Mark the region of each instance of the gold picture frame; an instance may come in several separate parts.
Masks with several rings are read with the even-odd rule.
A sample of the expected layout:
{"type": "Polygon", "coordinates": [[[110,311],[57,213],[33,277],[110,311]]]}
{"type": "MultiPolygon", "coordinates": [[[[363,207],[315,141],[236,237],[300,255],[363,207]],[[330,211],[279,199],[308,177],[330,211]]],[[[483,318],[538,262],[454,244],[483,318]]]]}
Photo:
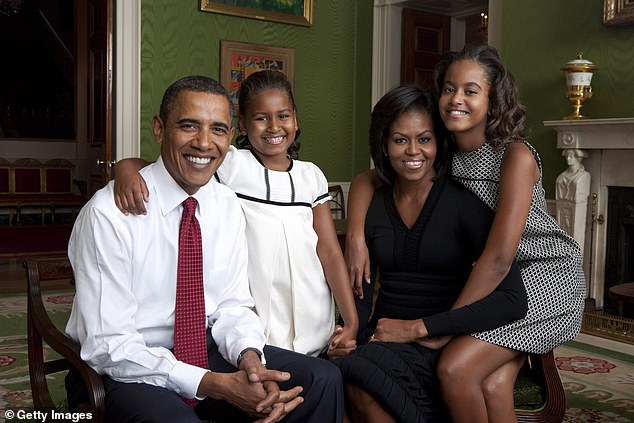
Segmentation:
{"type": "Polygon", "coordinates": [[[617,26],[634,24],[634,0],[604,0],[603,24],[611,26],[617,26]]]}
{"type": "Polygon", "coordinates": [[[281,47],[225,40],[221,40],[220,75],[220,82],[228,91],[234,105],[234,109],[237,116],[238,92],[241,82],[252,73],[260,70],[271,69],[277,70],[283,72],[287,77],[292,87],[294,83],[295,48],[281,47]]]}
{"type": "Polygon", "coordinates": [[[291,4],[284,2],[274,3],[265,9],[260,6],[256,5],[257,1],[243,1],[242,4],[253,3],[253,6],[237,6],[230,4],[235,2],[235,0],[200,0],[200,11],[218,13],[268,21],[306,26],[311,26],[313,21],[313,0],[292,0],[291,4]]]}

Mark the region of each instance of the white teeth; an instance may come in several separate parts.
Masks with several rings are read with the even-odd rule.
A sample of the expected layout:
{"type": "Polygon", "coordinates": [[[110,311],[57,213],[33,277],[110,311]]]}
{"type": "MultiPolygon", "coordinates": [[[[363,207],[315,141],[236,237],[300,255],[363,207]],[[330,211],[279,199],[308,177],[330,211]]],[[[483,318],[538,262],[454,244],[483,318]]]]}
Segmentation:
{"type": "Polygon", "coordinates": [[[417,167],[422,165],[422,161],[407,161],[403,163],[406,164],[404,165],[411,167],[417,167]]]}
{"type": "Polygon", "coordinates": [[[201,157],[189,156],[185,156],[187,160],[193,163],[198,164],[205,165],[203,164],[208,164],[211,162],[211,158],[207,157],[201,157]]]}
{"type": "Polygon", "coordinates": [[[468,113],[464,111],[462,111],[453,110],[449,112],[449,114],[454,115],[465,115],[468,113]]]}
{"type": "Polygon", "coordinates": [[[277,136],[279,137],[265,138],[265,141],[270,144],[278,144],[282,143],[284,137],[282,136],[277,136]]]}

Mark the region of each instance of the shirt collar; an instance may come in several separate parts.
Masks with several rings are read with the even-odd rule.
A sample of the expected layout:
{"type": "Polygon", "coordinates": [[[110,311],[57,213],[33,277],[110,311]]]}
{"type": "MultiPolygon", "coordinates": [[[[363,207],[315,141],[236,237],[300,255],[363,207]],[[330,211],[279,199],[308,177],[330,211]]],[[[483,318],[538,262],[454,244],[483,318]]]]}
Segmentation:
{"type": "MultiPolygon", "coordinates": [[[[166,215],[179,206],[189,196],[176,182],[167,170],[161,157],[159,157],[151,169],[155,183],[153,189],[155,197],[158,201],[159,206],[163,215],[166,215]]],[[[200,207],[202,207],[201,198],[201,193],[207,189],[211,189],[209,186],[215,182],[211,180],[207,184],[199,189],[192,197],[196,198],[200,207]]]]}

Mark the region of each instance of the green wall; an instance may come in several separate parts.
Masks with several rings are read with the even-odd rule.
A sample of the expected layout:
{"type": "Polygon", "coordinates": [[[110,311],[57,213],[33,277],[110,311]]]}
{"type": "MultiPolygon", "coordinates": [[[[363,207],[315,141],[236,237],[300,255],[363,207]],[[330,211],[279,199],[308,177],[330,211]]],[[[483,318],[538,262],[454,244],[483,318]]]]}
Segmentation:
{"type": "Polygon", "coordinates": [[[365,0],[314,0],[313,25],[309,27],[276,23],[199,11],[199,0],[143,0],[141,8],[141,156],[153,160],[159,155],[159,149],[151,134],[151,119],[158,111],[163,90],[173,81],[188,74],[203,74],[219,79],[220,39],[295,48],[295,94],[302,131],[300,159],[316,162],[330,181],[346,181],[367,167],[367,135],[371,103],[372,2],[365,0]]]}
{"type": "Polygon", "coordinates": [[[593,62],[599,68],[592,81],[593,97],[585,102],[581,112],[593,118],[634,117],[634,25],[619,27],[610,27],[602,25],[603,0],[554,1],[550,0],[508,0],[503,2],[502,40],[501,55],[519,82],[523,101],[528,110],[527,128],[530,132],[531,142],[539,151],[543,161],[544,184],[548,198],[554,198],[554,185],[557,175],[567,167],[556,146],[556,132],[551,128],[545,128],[542,122],[546,120],[558,120],[572,112],[572,108],[564,93],[565,81],[564,72],[560,70],[567,62],[576,58],[577,52],[583,52],[583,57],[593,62]]]}

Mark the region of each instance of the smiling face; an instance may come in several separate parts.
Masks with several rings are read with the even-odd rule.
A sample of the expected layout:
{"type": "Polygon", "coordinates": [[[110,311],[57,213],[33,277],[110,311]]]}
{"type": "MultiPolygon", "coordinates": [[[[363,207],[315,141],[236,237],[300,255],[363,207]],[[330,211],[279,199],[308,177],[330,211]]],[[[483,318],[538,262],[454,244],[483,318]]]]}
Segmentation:
{"type": "Polygon", "coordinates": [[[250,100],[244,114],[239,116],[239,126],[241,131],[246,133],[254,152],[267,167],[277,170],[285,170],[288,166],[287,150],[295,138],[298,127],[293,104],[291,100],[284,90],[278,89],[264,89],[257,92],[250,100]]]}
{"type": "Polygon", "coordinates": [[[392,124],[386,140],[386,149],[391,166],[395,170],[398,180],[414,182],[429,180],[436,175],[433,165],[436,155],[437,147],[432,118],[429,114],[415,110],[411,110],[400,115],[392,124]]]}
{"type": "Polygon", "coordinates": [[[161,144],[161,156],[169,173],[188,194],[192,195],[201,187],[208,183],[222,162],[227,151],[233,135],[233,129],[231,125],[230,104],[225,96],[204,92],[182,91],[178,96],[171,110],[164,121],[156,115],[153,120],[153,131],[155,140],[161,144]]]}
{"type": "Polygon", "coordinates": [[[485,142],[485,132],[487,124],[487,116],[489,105],[489,86],[484,69],[478,62],[471,60],[459,60],[450,65],[446,72],[439,101],[440,114],[448,130],[452,132],[459,148],[464,150],[477,148],[485,142]]]}

